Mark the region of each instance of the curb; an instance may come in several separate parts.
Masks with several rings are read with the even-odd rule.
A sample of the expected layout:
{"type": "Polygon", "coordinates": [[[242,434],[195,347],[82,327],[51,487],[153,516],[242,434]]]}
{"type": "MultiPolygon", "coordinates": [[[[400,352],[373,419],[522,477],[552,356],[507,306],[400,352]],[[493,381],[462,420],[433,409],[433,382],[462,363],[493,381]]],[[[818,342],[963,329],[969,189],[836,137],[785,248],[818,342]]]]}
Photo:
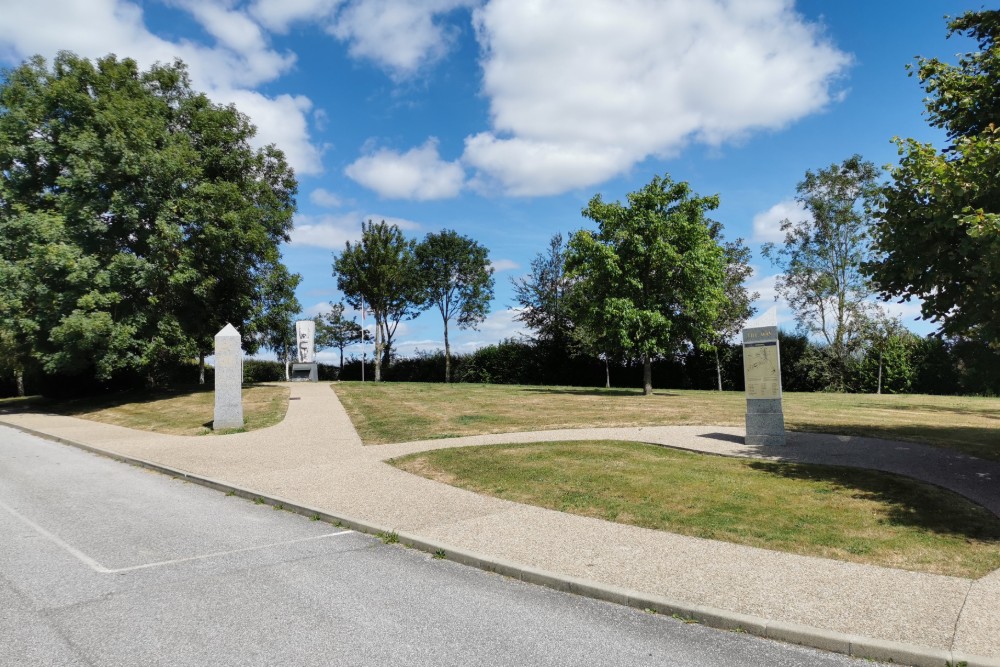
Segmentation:
{"type": "Polygon", "coordinates": [[[871,660],[923,667],[1000,667],[1000,657],[970,655],[957,651],[931,648],[903,642],[870,638],[783,621],[771,620],[722,609],[683,602],[597,582],[551,572],[463,549],[346,515],[329,513],[276,496],[268,496],[225,482],[134,457],[117,454],[103,449],[0,420],[0,424],[43,439],[74,447],[91,453],[272,506],[280,505],[284,510],[370,535],[396,534],[399,544],[431,554],[443,552],[448,560],[514,579],[568,593],[665,615],[723,630],[743,632],[760,637],[871,660]]]}

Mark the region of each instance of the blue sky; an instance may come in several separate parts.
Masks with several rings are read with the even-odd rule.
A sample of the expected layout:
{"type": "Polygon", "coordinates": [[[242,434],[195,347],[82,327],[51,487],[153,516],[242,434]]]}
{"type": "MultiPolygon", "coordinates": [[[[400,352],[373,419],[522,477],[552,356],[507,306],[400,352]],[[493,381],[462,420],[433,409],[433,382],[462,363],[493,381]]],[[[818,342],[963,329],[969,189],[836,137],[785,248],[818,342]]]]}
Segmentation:
{"type": "MultiPolygon", "coordinates": [[[[720,194],[721,206],[714,214],[729,238],[742,237],[756,251],[751,288],[761,292],[761,310],[773,305],[775,271],[759,254],[760,243],[773,239],[781,217],[794,216],[794,189],[807,169],[819,169],[858,153],[880,165],[896,162],[895,135],[940,143],[943,137],[923,120],[922,89],[905,69],[918,54],[953,61],[974,45],[959,37],[946,40],[945,17],[981,7],[968,2],[819,0],[549,0],[0,0],[0,64],[11,66],[36,53],[50,57],[63,48],[93,58],[112,52],[148,64],[182,58],[189,66],[195,86],[217,101],[235,104],[259,126],[259,140],[283,148],[301,183],[292,242],[283,249],[287,265],[304,277],[297,294],[308,316],[341,298],[331,274],[331,259],[368,219],[394,221],[413,239],[449,227],[489,247],[496,271],[496,294],[491,314],[478,331],[453,332],[455,348],[463,351],[517,334],[510,280],[523,275],[553,234],[589,226],[579,213],[594,193],[620,200],[659,173],[690,182],[698,194],[720,194]]],[[[400,326],[397,348],[404,353],[441,347],[441,320],[434,310],[400,326]]],[[[912,304],[893,308],[919,334],[931,331],[912,304]]],[[[791,314],[779,304],[781,324],[792,329],[791,314]]]]}

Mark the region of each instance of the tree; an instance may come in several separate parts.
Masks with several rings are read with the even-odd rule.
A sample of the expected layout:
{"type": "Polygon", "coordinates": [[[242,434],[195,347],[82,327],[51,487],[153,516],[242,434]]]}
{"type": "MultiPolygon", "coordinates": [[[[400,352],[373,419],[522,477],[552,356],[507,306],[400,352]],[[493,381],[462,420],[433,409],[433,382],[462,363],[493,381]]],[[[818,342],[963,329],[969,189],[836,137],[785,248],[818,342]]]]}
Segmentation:
{"type": "Polygon", "coordinates": [[[398,226],[369,221],[362,224],[362,236],[360,241],[353,245],[348,241],[343,252],[333,261],[333,273],[337,280],[337,286],[352,307],[359,310],[365,303],[375,319],[375,381],[381,381],[383,365],[387,360],[393,337],[400,321],[417,316],[421,299],[416,260],[414,252],[415,242],[404,238],[398,226]]]}
{"type": "Polygon", "coordinates": [[[564,352],[569,349],[573,333],[573,325],[569,301],[571,282],[565,270],[566,250],[562,235],[557,233],[550,239],[547,253],[538,253],[531,263],[531,273],[525,277],[511,279],[515,297],[520,307],[514,319],[523,323],[534,332],[533,342],[550,352],[557,351],[564,352]]]}
{"type": "Polygon", "coordinates": [[[316,326],[316,349],[334,348],[340,351],[340,368],[343,369],[344,363],[344,352],[346,347],[371,340],[370,332],[362,328],[355,316],[349,319],[344,315],[345,309],[344,303],[331,303],[331,310],[315,318],[316,326]]]}
{"type": "Polygon", "coordinates": [[[829,347],[833,383],[841,390],[847,385],[848,357],[857,349],[863,324],[874,306],[870,300],[876,290],[861,269],[871,255],[869,232],[871,224],[871,210],[878,202],[880,169],[855,154],[842,162],[814,172],[809,170],[797,187],[797,199],[807,211],[809,217],[798,221],[784,220],[780,226],[786,237],[781,247],[771,242],[763,246],[763,254],[784,272],[776,281],[776,290],[789,304],[800,327],[809,334],[821,337],[829,347]]]}
{"type": "MultiPolygon", "coordinates": [[[[718,352],[719,348],[739,334],[747,321],[756,312],[752,304],[760,295],[756,292],[751,293],[746,290],[745,281],[754,272],[750,265],[751,251],[740,238],[733,242],[727,242],[722,245],[725,260],[724,291],[725,297],[721,304],[713,327],[714,335],[709,341],[714,355],[718,392],[723,390],[722,366],[718,352]]],[[[721,236],[721,225],[716,224],[713,230],[713,237],[717,239],[721,236]]]]}
{"type": "Polygon", "coordinates": [[[910,390],[917,370],[911,360],[920,339],[905,328],[899,319],[882,315],[869,319],[863,331],[864,356],[859,365],[858,370],[860,375],[859,390],[870,391],[873,385],[877,394],[882,394],[884,389],[889,393],[904,393],[910,390]]]}
{"type": "Polygon", "coordinates": [[[902,159],[891,173],[891,181],[883,190],[884,206],[874,229],[875,257],[864,267],[884,298],[920,299],[923,318],[939,323],[939,334],[979,338],[995,346],[1000,345],[1000,204],[1000,62],[1000,10],[969,12],[948,23],[948,34],[966,33],[978,42],[979,51],[963,55],[956,66],[933,59],[918,59],[917,75],[927,94],[925,101],[931,126],[946,130],[949,144],[943,151],[911,139],[895,139],[902,159]]]}
{"type": "Polygon", "coordinates": [[[596,194],[582,213],[598,224],[598,231],[581,230],[573,234],[568,245],[566,267],[569,278],[580,281],[580,289],[590,297],[590,307],[578,314],[589,328],[610,334],[620,350],[643,359],[644,394],[652,395],[651,363],[652,357],[676,352],[687,342],[703,342],[710,338],[724,298],[725,257],[723,249],[716,241],[705,213],[718,207],[718,196],[698,197],[685,182],[674,183],[668,176],[656,176],[648,185],[628,195],[628,205],[605,202],[596,194]]]}
{"type": "Polygon", "coordinates": [[[278,245],[288,240],[297,184],[280,151],[273,147],[251,148],[255,127],[233,107],[217,105],[192,89],[184,65],[179,61],[140,72],[133,60],[109,56],[93,62],[62,51],[49,69],[39,56],[6,73],[0,88],[0,247],[0,329],[17,341],[17,366],[36,365],[48,373],[88,375],[102,380],[121,375],[140,375],[153,384],[168,365],[210,351],[214,334],[228,322],[240,329],[246,351],[254,352],[270,308],[285,305],[297,280],[282,265],[278,245]]]}
{"type": "Polygon", "coordinates": [[[437,307],[443,319],[445,352],[445,382],[451,382],[451,351],[449,337],[449,321],[455,318],[460,329],[475,328],[485,319],[493,294],[494,280],[487,249],[474,240],[451,230],[445,230],[439,233],[431,233],[415,248],[420,284],[424,305],[437,307]]]}

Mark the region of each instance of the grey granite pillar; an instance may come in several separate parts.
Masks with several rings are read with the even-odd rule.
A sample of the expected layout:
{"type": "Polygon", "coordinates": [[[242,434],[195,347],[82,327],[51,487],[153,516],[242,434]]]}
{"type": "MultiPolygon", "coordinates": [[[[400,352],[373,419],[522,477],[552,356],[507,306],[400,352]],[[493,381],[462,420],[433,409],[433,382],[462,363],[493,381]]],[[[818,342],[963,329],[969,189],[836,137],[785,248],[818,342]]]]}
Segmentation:
{"type": "Polygon", "coordinates": [[[227,324],[215,337],[215,400],[213,430],[242,428],[244,426],[242,400],[243,356],[240,334],[231,324],[227,324]]]}
{"type": "Polygon", "coordinates": [[[782,407],[780,362],[776,310],[771,309],[748,327],[743,329],[743,357],[747,405],[745,444],[758,446],[785,445],[785,432],[782,407]]]}

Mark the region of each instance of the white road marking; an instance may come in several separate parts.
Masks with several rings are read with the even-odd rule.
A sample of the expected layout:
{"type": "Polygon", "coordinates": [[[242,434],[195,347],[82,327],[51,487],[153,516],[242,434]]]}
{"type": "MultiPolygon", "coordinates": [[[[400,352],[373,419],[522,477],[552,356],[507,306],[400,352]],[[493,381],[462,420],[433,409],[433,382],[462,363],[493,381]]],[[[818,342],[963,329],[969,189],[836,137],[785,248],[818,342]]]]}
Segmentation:
{"type": "Polygon", "coordinates": [[[331,533],[264,545],[255,546],[188,557],[154,562],[121,568],[106,568],[98,562],[33,521],[5,503],[0,500],[0,507],[35,531],[42,536],[66,551],[96,572],[104,574],[113,574],[170,565],[246,552],[273,548],[353,533],[354,531],[346,529],[331,533]]]}

